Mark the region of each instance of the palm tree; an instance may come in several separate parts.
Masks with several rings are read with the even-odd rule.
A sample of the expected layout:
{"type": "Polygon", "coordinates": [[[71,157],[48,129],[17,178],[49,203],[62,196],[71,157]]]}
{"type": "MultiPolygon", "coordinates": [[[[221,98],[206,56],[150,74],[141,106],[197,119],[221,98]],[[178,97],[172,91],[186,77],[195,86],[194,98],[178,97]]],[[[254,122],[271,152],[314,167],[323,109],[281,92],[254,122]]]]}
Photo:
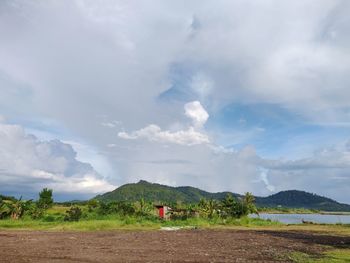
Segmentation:
{"type": "Polygon", "coordinates": [[[221,203],[222,207],[222,214],[221,212],[222,217],[239,217],[241,208],[240,210],[239,204],[234,198],[232,195],[233,194],[227,194],[225,198],[226,199],[223,199],[221,203]]]}
{"type": "Polygon", "coordinates": [[[217,214],[218,210],[218,204],[216,200],[212,199],[208,200],[204,199],[201,199],[198,205],[199,207],[200,212],[206,216],[206,217],[211,218],[212,218],[217,214]]]}
{"type": "Polygon", "coordinates": [[[144,198],[141,198],[139,201],[134,204],[135,209],[139,215],[146,215],[151,212],[152,207],[149,203],[144,200],[144,198]]]}
{"type": "Polygon", "coordinates": [[[209,215],[210,218],[213,218],[216,213],[217,215],[218,208],[218,204],[216,200],[212,199],[210,199],[208,203],[208,207],[209,215]]]}
{"type": "Polygon", "coordinates": [[[256,207],[254,203],[255,202],[255,198],[251,193],[247,192],[244,197],[243,200],[243,204],[246,206],[248,214],[249,213],[253,213],[257,214],[258,212],[256,207]]]}

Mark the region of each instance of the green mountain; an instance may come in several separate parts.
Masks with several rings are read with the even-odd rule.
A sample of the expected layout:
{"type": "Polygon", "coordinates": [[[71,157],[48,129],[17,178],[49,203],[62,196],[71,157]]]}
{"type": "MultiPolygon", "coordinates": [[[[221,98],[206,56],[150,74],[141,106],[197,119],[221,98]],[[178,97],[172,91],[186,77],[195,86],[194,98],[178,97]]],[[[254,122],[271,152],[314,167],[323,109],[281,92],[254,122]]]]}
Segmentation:
{"type": "MultiPolygon", "coordinates": [[[[197,203],[201,198],[221,200],[229,193],[237,198],[241,198],[242,196],[236,193],[224,192],[212,193],[193,187],[188,186],[174,187],[153,183],[141,180],[138,183],[126,184],[112,191],[95,197],[95,199],[103,201],[125,201],[134,202],[143,198],[147,201],[163,203],[174,203],[178,202],[187,203],[197,203]]],[[[350,205],[340,203],[328,198],[302,191],[292,190],[284,191],[265,197],[256,197],[256,205],[259,207],[275,207],[298,208],[315,209],[325,211],[350,211],[350,205]]]]}
{"type": "Polygon", "coordinates": [[[292,208],[296,208],[315,209],[323,211],[350,211],[350,205],[346,204],[339,203],[332,199],[321,196],[303,191],[291,190],[286,191],[282,191],[273,195],[266,197],[256,197],[256,202],[258,206],[263,207],[279,207],[277,206],[292,208]]]}
{"type": "MultiPolygon", "coordinates": [[[[230,192],[215,193],[211,193],[201,190],[197,188],[188,186],[178,187],[173,187],[154,183],[150,183],[146,181],[142,180],[137,183],[125,184],[114,190],[101,195],[96,196],[95,199],[99,200],[108,201],[127,201],[134,202],[139,200],[143,198],[147,201],[165,203],[174,203],[178,202],[189,203],[194,203],[198,202],[201,198],[212,199],[222,199],[230,192]]],[[[236,196],[240,195],[234,194],[236,196]]]]}

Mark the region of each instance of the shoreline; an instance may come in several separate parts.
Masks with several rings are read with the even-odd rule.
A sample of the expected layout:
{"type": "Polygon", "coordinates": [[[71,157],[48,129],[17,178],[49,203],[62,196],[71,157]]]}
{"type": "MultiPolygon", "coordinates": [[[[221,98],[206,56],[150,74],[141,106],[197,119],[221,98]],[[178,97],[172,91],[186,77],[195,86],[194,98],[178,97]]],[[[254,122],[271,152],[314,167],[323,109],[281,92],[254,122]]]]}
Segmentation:
{"type": "Polygon", "coordinates": [[[264,212],[259,212],[259,214],[310,214],[327,215],[343,215],[350,216],[350,212],[335,212],[327,211],[311,212],[301,212],[293,211],[289,212],[275,211],[262,211],[264,212]]]}

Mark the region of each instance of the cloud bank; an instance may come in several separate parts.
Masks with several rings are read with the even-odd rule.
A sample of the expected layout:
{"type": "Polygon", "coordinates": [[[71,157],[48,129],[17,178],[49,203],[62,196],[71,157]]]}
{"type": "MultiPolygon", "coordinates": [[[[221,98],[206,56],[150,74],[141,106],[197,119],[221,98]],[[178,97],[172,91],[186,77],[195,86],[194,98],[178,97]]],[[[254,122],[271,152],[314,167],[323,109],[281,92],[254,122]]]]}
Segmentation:
{"type": "Polygon", "coordinates": [[[152,1],[88,1],[80,0],[44,1],[0,0],[0,114],[14,124],[3,124],[2,129],[9,129],[12,136],[2,135],[2,144],[8,148],[2,154],[0,179],[4,190],[17,191],[25,185],[37,190],[40,179],[62,190],[87,192],[141,179],[180,185],[192,185],[215,191],[229,190],[239,192],[249,191],[263,195],[274,191],[297,188],[319,193],[350,202],[345,193],[349,192],[348,154],[343,146],[348,139],[350,118],[350,49],[350,2],[333,0],[279,1],[193,1],[189,2],[156,0],[152,1]],[[102,166],[98,169],[78,160],[72,148],[63,143],[66,139],[84,141],[96,150],[112,168],[108,180],[100,176],[107,174],[102,166]],[[59,139],[59,141],[38,140],[42,134],[59,139]],[[36,138],[24,133],[23,129],[34,131],[36,138]],[[329,135],[325,140],[319,133],[323,131],[329,135]],[[285,143],[287,149],[279,151],[285,143]],[[327,149],[327,155],[319,149],[327,149]]]}
{"type": "Polygon", "coordinates": [[[21,126],[3,123],[0,123],[0,193],[16,194],[20,192],[23,194],[30,194],[38,191],[45,187],[49,187],[60,193],[93,194],[104,192],[115,188],[95,171],[91,165],[77,160],[76,153],[71,145],[62,142],[58,140],[46,141],[40,141],[34,136],[26,133],[21,126]]]}

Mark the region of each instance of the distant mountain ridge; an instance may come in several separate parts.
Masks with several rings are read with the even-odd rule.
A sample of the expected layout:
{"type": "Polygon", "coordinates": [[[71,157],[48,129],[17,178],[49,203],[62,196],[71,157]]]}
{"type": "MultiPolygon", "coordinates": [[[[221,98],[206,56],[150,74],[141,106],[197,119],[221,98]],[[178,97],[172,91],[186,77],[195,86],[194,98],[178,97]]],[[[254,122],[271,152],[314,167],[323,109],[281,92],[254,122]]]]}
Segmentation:
{"type": "Polygon", "coordinates": [[[260,207],[276,207],[280,206],[290,208],[297,208],[314,209],[324,211],[340,212],[338,211],[346,212],[350,212],[350,205],[346,204],[340,203],[332,199],[315,194],[309,193],[304,191],[292,190],[282,191],[272,195],[265,197],[256,197],[256,204],[260,207]]]}
{"type": "MultiPolygon", "coordinates": [[[[236,193],[224,192],[211,193],[194,187],[189,186],[173,187],[149,182],[142,180],[137,183],[126,184],[119,187],[112,191],[95,197],[95,199],[105,201],[127,201],[134,202],[143,198],[147,201],[155,202],[172,203],[180,202],[187,203],[198,203],[202,198],[209,199],[223,200],[227,194],[231,194],[237,198],[241,198],[243,196],[236,193]]],[[[287,190],[265,197],[260,197],[256,196],[256,205],[259,207],[278,207],[314,209],[325,211],[350,211],[350,205],[340,203],[334,200],[314,194],[303,191],[293,190],[287,190]]]]}

